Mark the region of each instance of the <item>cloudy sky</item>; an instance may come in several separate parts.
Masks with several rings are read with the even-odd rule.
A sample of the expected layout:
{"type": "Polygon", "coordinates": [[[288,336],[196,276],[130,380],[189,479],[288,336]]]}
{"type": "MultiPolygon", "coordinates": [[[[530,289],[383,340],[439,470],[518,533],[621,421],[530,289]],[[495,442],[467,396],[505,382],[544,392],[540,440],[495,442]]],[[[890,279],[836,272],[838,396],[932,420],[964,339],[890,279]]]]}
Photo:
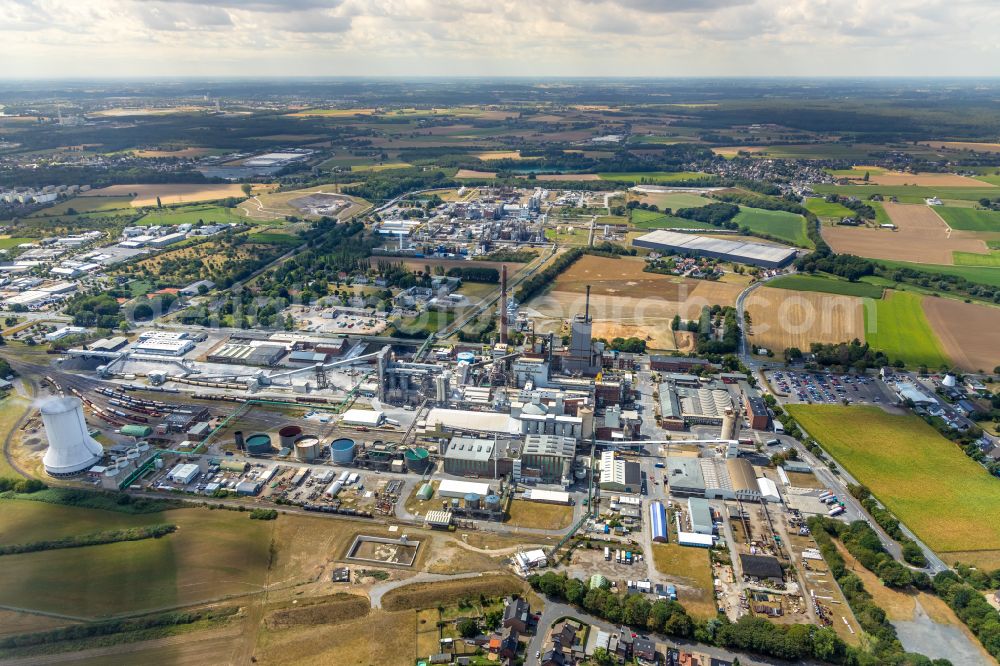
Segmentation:
{"type": "Polygon", "coordinates": [[[201,0],[0,0],[0,78],[147,76],[272,76],[459,75],[582,76],[815,75],[1000,76],[1000,2],[994,0],[201,0]]]}

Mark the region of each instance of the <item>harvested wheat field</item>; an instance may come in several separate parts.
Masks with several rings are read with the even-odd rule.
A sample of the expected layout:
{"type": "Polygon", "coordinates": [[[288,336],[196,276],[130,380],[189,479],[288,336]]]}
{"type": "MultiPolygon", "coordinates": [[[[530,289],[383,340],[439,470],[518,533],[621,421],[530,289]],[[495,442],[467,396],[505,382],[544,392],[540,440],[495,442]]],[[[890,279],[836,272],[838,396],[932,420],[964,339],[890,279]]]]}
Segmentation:
{"type": "Polygon", "coordinates": [[[932,328],[937,335],[945,352],[954,364],[968,371],[990,371],[1000,363],[1000,350],[993,335],[988,333],[1000,330],[1000,308],[937,297],[925,297],[922,304],[926,316],[932,328]]]}
{"type": "Polygon", "coordinates": [[[944,173],[908,173],[892,171],[887,171],[879,173],[870,172],[869,183],[877,185],[890,186],[911,185],[929,187],[984,187],[984,182],[966,176],[944,173]]]}
{"type": "Polygon", "coordinates": [[[148,150],[138,150],[134,152],[138,157],[149,158],[169,158],[174,157],[178,158],[197,157],[211,153],[212,149],[201,147],[189,147],[180,149],[148,150]]]}
{"type": "Polygon", "coordinates": [[[232,197],[245,198],[241,185],[237,184],[129,184],[125,185],[116,185],[89,191],[80,196],[124,196],[135,195],[131,202],[132,207],[140,207],[157,206],[157,196],[163,205],[168,205],[202,201],[209,201],[232,197]]]}
{"type": "Polygon", "coordinates": [[[969,234],[952,231],[930,206],[919,204],[902,204],[886,202],[883,206],[893,223],[897,226],[896,230],[831,226],[823,228],[823,237],[837,253],[846,253],[870,258],[945,265],[953,265],[955,250],[986,255],[989,251],[984,241],[969,234]]]}
{"type": "Polygon", "coordinates": [[[938,149],[965,150],[969,150],[977,152],[996,153],[1000,153],[1000,143],[961,142],[959,141],[930,141],[923,144],[938,149]]]}
{"type": "Polygon", "coordinates": [[[456,173],[454,177],[459,179],[464,178],[496,178],[496,172],[479,171],[468,169],[459,169],[456,173]]]}
{"type": "Polygon", "coordinates": [[[542,159],[539,157],[522,157],[522,156],[519,150],[507,151],[488,151],[476,154],[474,156],[484,161],[497,160],[533,160],[542,159]]]}
{"type": "Polygon", "coordinates": [[[856,338],[864,342],[865,336],[864,313],[864,299],[856,297],[812,292],[799,292],[766,287],[762,287],[752,292],[747,301],[746,308],[751,317],[751,332],[749,339],[755,348],[763,347],[779,353],[789,347],[797,347],[805,351],[809,349],[811,342],[833,343],[848,342],[856,338]]]}
{"type": "Polygon", "coordinates": [[[591,285],[590,313],[594,319],[594,337],[640,337],[653,349],[676,349],[670,325],[672,318],[678,314],[685,319],[696,319],[704,305],[732,305],[747,282],[742,276],[728,276],[726,281],[711,282],[643,272],[644,260],[632,257],[610,258],[585,255],[558,277],[550,290],[530,300],[524,309],[538,319],[538,332],[560,332],[566,320],[585,310],[586,286],[591,285]]]}
{"type": "MultiPolygon", "coordinates": [[[[594,181],[601,180],[599,174],[544,174],[540,173],[535,175],[536,179],[547,181],[558,181],[575,182],[594,181]]],[[[520,178],[528,179],[528,176],[517,176],[520,178]]]]}

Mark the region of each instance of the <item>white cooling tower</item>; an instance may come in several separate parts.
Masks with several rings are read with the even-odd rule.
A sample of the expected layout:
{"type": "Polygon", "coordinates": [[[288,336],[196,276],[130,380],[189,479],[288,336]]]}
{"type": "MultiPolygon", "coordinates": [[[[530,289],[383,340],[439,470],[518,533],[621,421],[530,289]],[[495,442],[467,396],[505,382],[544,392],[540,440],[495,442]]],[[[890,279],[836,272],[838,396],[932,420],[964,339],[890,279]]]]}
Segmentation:
{"type": "Polygon", "coordinates": [[[84,417],[82,402],[79,398],[68,396],[50,398],[41,405],[40,410],[49,446],[43,458],[43,463],[47,473],[53,476],[65,476],[75,474],[89,468],[99,462],[103,454],[103,447],[90,436],[84,417]]]}

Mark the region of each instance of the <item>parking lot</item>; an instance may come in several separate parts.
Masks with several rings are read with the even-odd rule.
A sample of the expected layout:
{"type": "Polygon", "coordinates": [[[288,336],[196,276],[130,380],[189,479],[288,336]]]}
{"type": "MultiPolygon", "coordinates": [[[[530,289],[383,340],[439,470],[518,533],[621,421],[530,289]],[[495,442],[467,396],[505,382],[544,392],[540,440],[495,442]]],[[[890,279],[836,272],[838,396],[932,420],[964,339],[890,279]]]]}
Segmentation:
{"type": "Polygon", "coordinates": [[[883,386],[878,378],[869,376],[858,376],[832,373],[781,371],[766,371],[767,379],[776,396],[783,402],[790,403],[825,404],[840,404],[846,401],[852,404],[879,404],[889,399],[888,394],[883,393],[883,386]]]}

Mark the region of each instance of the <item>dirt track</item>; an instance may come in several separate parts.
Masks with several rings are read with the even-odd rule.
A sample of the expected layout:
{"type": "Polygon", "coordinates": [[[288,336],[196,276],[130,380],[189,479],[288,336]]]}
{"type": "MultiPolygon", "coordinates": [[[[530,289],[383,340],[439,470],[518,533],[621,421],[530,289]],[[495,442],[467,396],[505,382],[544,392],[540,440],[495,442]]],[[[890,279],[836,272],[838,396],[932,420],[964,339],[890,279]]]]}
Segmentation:
{"type": "Polygon", "coordinates": [[[886,229],[827,226],[823,228],[823,236],[837,253],[853,254],[871,258],[948,265],[954,264],[953,252],[958,251],[986,254],[988,249],[982,240],[963,233],[952,231],[930,206],[919,204],[900,204],[887,202],[882,205],[892,221],[897,227],[896,231],[886,229]]]}
{"type": "Polygon", "coordinates": [[[962,302],[951,299],[936,297],[925,297],[922,304],[928,320],[942,344],[946,353],[954,363],[966,370],[972,371],[981,370],[989,372],[1000,363],[1000,348],[991,332],[1000,331],[1000,308],[962,302]]]}

